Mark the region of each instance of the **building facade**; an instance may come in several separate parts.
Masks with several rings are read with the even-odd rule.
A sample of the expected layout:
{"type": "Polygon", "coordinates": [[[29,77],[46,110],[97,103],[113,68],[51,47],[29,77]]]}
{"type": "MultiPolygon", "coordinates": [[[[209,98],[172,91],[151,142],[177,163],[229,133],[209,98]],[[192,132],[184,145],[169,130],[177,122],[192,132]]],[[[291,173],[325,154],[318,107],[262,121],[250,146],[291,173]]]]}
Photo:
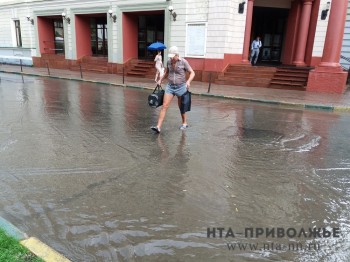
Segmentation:
{"type": "MultiPolygon", "coordinates": [[[[117,0],[113,1],[89,0],[76,1],[68,0],[2,0],[0,4],[0,59],[15,61],[22,57],[26,63],[41,67],[50,62],[50,67],[63,68],[71,68],[78,65],[84,59],[99,57],[107,59],[109,73],[120,73],[122,69],[136,59],[152,59],[154,54],[147,50],[147,46],[155,41],[164,42],[166,46],[178,45],[182,56],[188,60],[196,72],[196,80],[208,81],[209,75],[222,73],[229,64],[249,65],[250,43],[256,36],[260,36],[263,44],[259,60],[268,65],[279,64],[300,67],[311,67],[306,90],[317,92],[343,93],[346,87],[347,72],[341,68],[340,59],[348,4],[348,0],[261,0],[117,0]]],[[[168,51],[164,50],[164,58],[168,51]]]]}

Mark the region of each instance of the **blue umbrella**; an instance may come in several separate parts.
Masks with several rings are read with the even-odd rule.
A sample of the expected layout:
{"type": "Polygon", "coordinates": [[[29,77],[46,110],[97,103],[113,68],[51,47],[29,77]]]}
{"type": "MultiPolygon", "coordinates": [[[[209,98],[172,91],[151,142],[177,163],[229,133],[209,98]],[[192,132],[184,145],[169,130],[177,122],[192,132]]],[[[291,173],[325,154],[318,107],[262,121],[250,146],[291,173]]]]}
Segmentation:
{"type": "Polygon", "coordinates": [[[162,50],[166,49],[166,47],[163,43],[159,42],[154,42],[156,43],[151,43],[153,44],[149,45],[147,49],[151,51],[162,50]]]}

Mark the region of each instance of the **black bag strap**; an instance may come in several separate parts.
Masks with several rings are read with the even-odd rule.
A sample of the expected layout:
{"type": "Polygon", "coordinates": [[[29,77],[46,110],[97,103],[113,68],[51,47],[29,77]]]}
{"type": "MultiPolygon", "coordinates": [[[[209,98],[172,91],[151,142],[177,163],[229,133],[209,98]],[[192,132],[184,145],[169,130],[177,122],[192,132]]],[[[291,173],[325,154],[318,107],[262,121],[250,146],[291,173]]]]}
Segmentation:
{"type": "Polygon", "coordinates": [[[161,86],[162,85],[158,85],[158,83],[153,92],[154,93],[157,91],[159,91],[163,90],[161,86]]]}

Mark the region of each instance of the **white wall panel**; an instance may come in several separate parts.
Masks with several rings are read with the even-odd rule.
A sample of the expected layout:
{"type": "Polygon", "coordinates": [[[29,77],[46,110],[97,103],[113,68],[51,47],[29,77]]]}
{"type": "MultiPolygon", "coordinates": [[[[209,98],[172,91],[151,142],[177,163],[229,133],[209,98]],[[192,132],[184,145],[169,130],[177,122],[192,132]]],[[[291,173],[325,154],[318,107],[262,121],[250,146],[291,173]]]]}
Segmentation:
{"type": "MultiPolygon", "coordinates": [[[[347,13],[346,22],[344,33],[343,42],[342,46],[341,55],[349,59],[350,59],[350,1],[349,1],[347,13]]],[[[340,59],[340,62],[342,66],[346,69],[349,69],[350,65],[350,62],[344,59],[340,59]]]]}
{"type": "Polygon", "coordinates": [[[329,11],[327,17],[325,20],[321,20],[321,15],[322,9],[326,4],[329,0],[321,0],[320,7],[318,15],[317,25],[315,34],[315,38],[312,56],[315,57],[322,57],[326,34],[329,16],[329,11]]]}

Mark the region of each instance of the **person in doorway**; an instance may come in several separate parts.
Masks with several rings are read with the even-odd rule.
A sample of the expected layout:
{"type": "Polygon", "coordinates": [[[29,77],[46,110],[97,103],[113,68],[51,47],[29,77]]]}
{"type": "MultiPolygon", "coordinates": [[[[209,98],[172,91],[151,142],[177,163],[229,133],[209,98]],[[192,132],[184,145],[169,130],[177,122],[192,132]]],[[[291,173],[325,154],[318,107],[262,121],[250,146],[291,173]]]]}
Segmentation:
{"type": "Polygon", "coordinates": [[[157,81],[162,77],[164,73],[164,69],[162,59],[161,51],[157,51],[157,54],[154,60],[155,62],[156,73],[155,78],[155,82],[159,82],[157,81]]]}
{"type": "Polygon", "coordinates": [[[257,60],[259,55],[260,49],[262,45],[261,41],[259,36],[257,36],[255,40],[254,39],[251,45],[251,49],[250,62],[252,65],[256,65],[257,60]],[[253,60],[254,58],[254,62],[253,60]]]}
{"type": "MultiPolygon", "coordinates": [[[[192,80],[195,76],[195,73],[187,61],[183,58],[179,56],[179,52],[177,46],[172,46],[169,50],[168,55],[169,59],[167,62],[165,73],[158,82],[160,86],[164,77],[168,76],[168,82],[166,87],[164,96],[163,101],[163,105],[160,112],[157,125],[150,128],[157,133],[160,133],[162,124],[164,120],[167,110],[174,96],[177,96],[179,109],[181,104],[181,96],[185,94],[189,88],[192,80]],[[186,72],[190,73],[189,77],[186,81],[186,72]]],[[[182,120],[182,124],[180,127],[181,130],[184,130],[188,128],[186,114],[180,111],[182,120]]]]}

